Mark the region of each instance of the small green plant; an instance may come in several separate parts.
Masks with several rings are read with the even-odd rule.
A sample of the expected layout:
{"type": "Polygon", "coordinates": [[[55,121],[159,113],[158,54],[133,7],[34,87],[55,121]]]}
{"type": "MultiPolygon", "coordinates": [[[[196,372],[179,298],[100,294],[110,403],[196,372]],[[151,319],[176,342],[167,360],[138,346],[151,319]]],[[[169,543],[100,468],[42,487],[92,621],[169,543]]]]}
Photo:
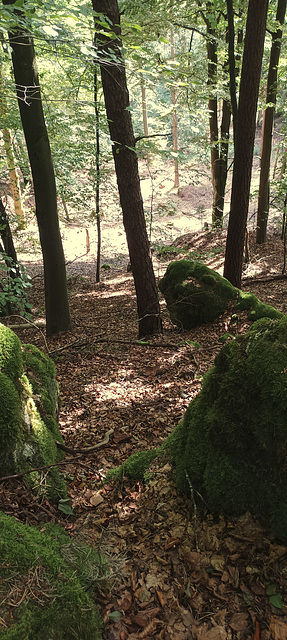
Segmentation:
{"type": "Polygon", "coordinates": [[[176,214],[176,207],[174,203],[172,202],[168,202],[165,204],[159,204],[157,207],[157,211],[155,212],[159,215],[168,216],[172,216],[176,214]]]}
{"type": "Polygon", "coordinates": [[[163,259],[164,260],[168,258],[176,256],[180,254],[188,252],[186,247],[178,247],[171,245],[166,245],[158,246],[160,245],[155,245],[156,252],[159,259],[163,259]]]}
{"type": "Polygon", "coordinates": [[[4,252],[1,252],[0,261],[0,316],[10,315],[11,314],[17,312],[26,317],[31,317],[30,311],[32,306],[26,301],[26,290],[32,286],[30,278],[26,271],[25,267],[19,263],[14,263],[13,259],[4,252]]]}

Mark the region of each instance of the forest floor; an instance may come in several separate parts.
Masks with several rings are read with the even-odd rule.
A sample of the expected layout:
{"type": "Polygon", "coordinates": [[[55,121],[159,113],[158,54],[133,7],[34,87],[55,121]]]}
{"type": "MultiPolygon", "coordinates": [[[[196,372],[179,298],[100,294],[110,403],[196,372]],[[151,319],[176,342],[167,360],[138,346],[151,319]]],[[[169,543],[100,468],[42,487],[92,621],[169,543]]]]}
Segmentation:
{"type": "MultiPolygon", "coordinates": [[[[29,293],[34,321],[43,322],[43,330],[34,326],[14,329],[23,343],[34,343],[55,361],[61,396],[60,426],[66,445],[74,449],[92,446],[105,439],[107,431],[114,430],[107,443],[92,453],[67,455],[63,470],[75,515],[64,514],[52,504],[31,494],[23,479],[0,484],[0,509],[30,524],[41,524],[50,521],[60,522],[71,536],[83,538],[103,551],[110,559],[113,575],[109,583],[95,584],[95,599],[101,608],[104,623],[103,640],[153,640],[287,640],[287,548],[274,539],[265,523],[247,513],[240,518],[213,518],[207,513],[199,496],[180,497],[175,489],[169,460],[154,464],[146,483],[133,483],[123,476],[120,483],[103,484],[106,472],[124,462],[131,453],[159,446],[179,422],[190,402],[200,390],[202,377],[212,365],[221,346],[220,337],[228,332],[237,335],[246,331],[249,325],[243,314],[236,325],[230,323],[232,309],[225,313],[217,321],[190,331],[180,331],[171,324],[165,303],[161,298],[163,336],[150,340],[149,345],[139,345],[136,302],[132,276],[127,270],[128,258],[115,180],[112,176],[106,188],[102,211],[102,282],[95,284],[96,231],[87,211],[60,224],[66,258],[72,326],[70,331],[49,339],[44,336],[44,305],[43,272],[37,229],[33,216],[29,215],[27,229],[15,236],[18,256],[32,278],[32,288],[29,293]],[[188,344],[187,340],[199,343],[200,349],[188,344]]],[[[141,171],[148,230],[152,229],[151,242],[156,279],[163,275],[170,260],[184,258],[199,259],[222,274],[226,236],[226,231],[213,232],[203,228],[210,225],[210,178],[205,173],[184,169],[180,177],[182,187],[178,192],[173,189],[172,165],[156,165],[152,176],[142,162],[141,171]]],[[[273,279],[282,273],[283,249],[275,213],[270,219],[272,233],[263,247],[254,244],[255,205],[251,203],[249,220],[250,240],[250,262],[245,268],[242,288],[253,292],[263,301],[287,313],[286,279],[273,279]]],[[[21,319],[13,317],[7,320],[14,327],[21,319]]],[[[33,200],[28,197],[28,208],[33,208],[33,200]]],[[[9,190],[5,191],[12,212],[9,190]]]]}
{"type": "MultiPolygon", "coordinates": [[[[230,323],[231,310],[212,323],[191,331],[180,331],[170,323],[164,300],[161,300],[164,335],[150,340],[149,346],[139,345],[135,296],[132,277],[126,270],[126,256],[119,265],[104,269],[102,283],[95,284],[95,264],[88,254],[81,259],[68,262],[67,269],[72,326],[70,331],[49,339],[36,327],[15,330],[22,342],[31,342],[50,354],[55,362],[62,400],[60,426],[66,445],[74,449],[88,447],[102,441],[109,430],[114,429],[108,443],[92,453],[68,456],[64,472],[75,515],[66,515],[46,500],[32,496],[23,479],[0,484],[0,508],[25,522],[37,524],[52,520],[62,523],[71,536],[80,536],[109,555],[113,574],[109,582],[95,584],[95,599],[101,608],[104,623],[103,640],[151,639],[166,640],[287,640],[287,548],[274,539],[265,522],[246,513],[240,518],[214,518],[207,513],[199,496],[182,497],[176,492],[169,459],[153,465],[146,483],[133,483],[124,477],[120,482],[101,485],[107,471],[120,464],[132,453],[158,446],[175,427],[190,402],[200,390],[202,376],[211,366],[221,346],[220,337],[228,331],[236,335],[246,331],[249,324],[243,316],[236,325],[230,323]],[[189,345],[187,339],[201,344],[199,349],[189,345]]],[[[261,300],[287,312],[286,279],[271,279],[282,272],[283,252],[280,236],[270,236],[266,245],[256,247],[252,233],[250,239],[250,262],[245,271],[242,288],[253,291],[261,300]]],[[[163,274],[170,259],[191,256],[218,270],[222,269],[226,232],[201,231],[182,235],[163,251],[153,253],[157,277],[163,274]]],[[[40,262],[27,261],[26,266],[33,278],[33,287],[30,292],[34,320],[43,318],[44,300],[42,269],[40,262]]],[[[11,318],[8,323],[17,323],[20,318],[11,318]]]]}

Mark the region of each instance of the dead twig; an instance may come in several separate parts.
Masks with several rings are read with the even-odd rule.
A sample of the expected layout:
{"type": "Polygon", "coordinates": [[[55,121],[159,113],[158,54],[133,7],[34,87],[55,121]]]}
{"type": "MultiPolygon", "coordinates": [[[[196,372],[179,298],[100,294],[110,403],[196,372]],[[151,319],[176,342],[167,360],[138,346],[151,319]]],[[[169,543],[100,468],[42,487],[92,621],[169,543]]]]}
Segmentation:
{"type": "Polygon", "coordinates": [[[84,454],[92,452],[97,449],[105,445],[109,442],[110,436],[110,435],[114,433],[114,429],[112,427],[106,434],[103,440],[96,444],[90,447],[75,449],[68,447],[65,445],[56,441],[55,442],[56,446],[60,449],[68,453],[73,454],[84,454]]]}
{"type": "Polygon", "coordinates": [[[15,479],[19,479],[24,477],[24,476],[34,472],[42,471],[50,468],[64,464],[67,464],[76,463],[88,469],[90,469],[91,468],[87,465],[83,463],[77,458],[68,459],[64,458],[64,459],[56,463],[51,464],[42,466],[41,467],[33,468],[23,472],[11,475],[0,477],[0,483],[8,480],[15,479]]]}

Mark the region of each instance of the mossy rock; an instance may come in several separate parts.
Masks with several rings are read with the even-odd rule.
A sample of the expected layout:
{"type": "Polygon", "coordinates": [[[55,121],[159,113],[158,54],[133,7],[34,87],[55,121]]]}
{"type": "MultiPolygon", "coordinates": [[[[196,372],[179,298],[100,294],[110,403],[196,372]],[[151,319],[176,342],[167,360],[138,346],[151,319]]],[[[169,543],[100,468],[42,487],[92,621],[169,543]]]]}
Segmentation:
{"type": "Polygon", "coordinates": [[[185,260],[175,261],[170,263],[164,276],[159,283],[159,289],[164,294],[172,322],[178,326],[187,330],[213,320],[225,310],[229,301],[237,298],[239,293],[227,280],[200,262],[185,260]]]}
{"type": "Polygon", "coordinates": [[[0,513],[0,634],[2,640],[77,640],[100,640],[102,624],[98,608],[88,591],[92,583],[89,577],[90,572],[100,576],[103,570],[108,570],[105,562],[94,549],[83,544],[77,545],[67,536],[62,528],[56,525],[46,525],[45,531],[25,525],[6,515],[0,513]],[[14,591],[15,605],[12,607],[14,591]]]}
{"type": "Polygon", "coordinates": [[[239,515],[247,511],[267,516],[276,535],[287,543],[287,422],[286,417],[287,395],[287,317],[277,320],[263,319],[254,323],[246,335],[226,344],[215,359],[214,367],[205,375],[201,391],[188,407],[181,425],[177,446],[171,452],[176,473],[177,486],[182,491],[189,492],[188,477],[195,491],[202,495],[211,512],[239,515]]]}
{"type": "Polygon", "coordinates": [[[270,306],[262,303],[253,294],[245,293],[234,287],[221,275],[199,262],[186,260],[181,260],[170,263],[164,276],[159,283],[159,288],[165,297],[171,320],[175,324],[181,328],[188,330],[214,320],[225,311],[230,301],[237,302],[235,307],[237,311],[249,309],[248,320],[254,321],[263,317],[276,318],[283,317],[282,313],[270,306]]]}
{"type": "MultiPolygon", "coordinates": [[[[9,329],[0,323],[0,392],[1,396],[0,419],[0,461],[1,475],[9,475],[26,471],[30,469],[60,462],[64,455],[55,445],[55,440],[62,441],[57,421],[59,402],[59,392],[56,380],[54,363],[38,349],[30,344],[22,347],[20,339],[9,329]]],[[[46,480],[44,484],[40,471],[26,475],[26,479],[35,491],[47,494],[51,498],[56,499],[66,496],[66,489],[57,467],[52,467],[46,474],[46,480]]]]}

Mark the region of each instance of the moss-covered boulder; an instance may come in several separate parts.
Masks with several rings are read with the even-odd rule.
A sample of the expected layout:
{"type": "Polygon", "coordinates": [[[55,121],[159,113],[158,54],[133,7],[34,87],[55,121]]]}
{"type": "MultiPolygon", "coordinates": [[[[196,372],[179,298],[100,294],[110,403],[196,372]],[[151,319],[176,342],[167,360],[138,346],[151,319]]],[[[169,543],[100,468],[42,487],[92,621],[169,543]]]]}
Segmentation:
{"type": "MultiPolygon", "coordinates": [[[[22,345],[17,336],[8,328],[0,323],[0,395],[1,399],[0,414],[0,463],[1,475],[8,475],[51,464],[60,461],[64,454],[56,447],[54,440],[62,441],[57,421],[59,402],[59,395],[58,386],[55,379],[55,369],[52,361],[33,345],[22,345]]],[[[26,476],[27,480],[37,492],[46,492],[49,497],[55,499],[66,495],[65,485],[61,478],[57,466],[45,471],[45,481],[40,472],[34,472],[26,476]]]]}
{"type": "Polygon", "coordinates": [[[246,335],[238,338],[224,346],[215,360],[215,365],[204,378],[201,392],[189,405],[179,429],[176,445],[171,451],[176,472],[177,485],[180,490],[189,492],[189,479],[194,489],[200,493],[211,511],[234,515],[248,511],[266,516],[270,519],[273,531],[287,543],[287,391],[287,317],[280,320],[263,319],[254,323],[246,335]]]}
{"type": "Polygon", "coordinates": [[[2,640],[94,640],[100,640],[102,624],[98,609],[92,597],[92,592],[87,591],[107,569],[107,565],[94,549],[82,543],[76,543],[67,536],[61,527],[54,525],[47,525],[40,530],[18,522],[13,518],[0,513],[0,635],[2,640]]]}
{"type": "Polygon", "coordinates": [[[187,260],[174,261],[170,263],[164,276],[159,283],[159,288],[165,297],[170,316],[173,323],[182,328],[188,330],[204,323],[212,321],[225,310],[229,301],[238,298],[239,291],[232,286],[227,280],[214,271],[199,262],[187,260]]]}
{"type": "Polygon", "coordinates": [[[181,328],[188,330],[214,320],[225,311],[230,301],[235,301],[235,311],[249,310],[249,318],[252,322],[263,317],[278,318],[284,315],[269,305],[262,304],[253,294],[243,292],[234,287],[221,275],[199,262],[186,260],[181,260],[170,263],[164,276],[159,283],[159,288],[165,298],[172,322],[181,328]]]}

